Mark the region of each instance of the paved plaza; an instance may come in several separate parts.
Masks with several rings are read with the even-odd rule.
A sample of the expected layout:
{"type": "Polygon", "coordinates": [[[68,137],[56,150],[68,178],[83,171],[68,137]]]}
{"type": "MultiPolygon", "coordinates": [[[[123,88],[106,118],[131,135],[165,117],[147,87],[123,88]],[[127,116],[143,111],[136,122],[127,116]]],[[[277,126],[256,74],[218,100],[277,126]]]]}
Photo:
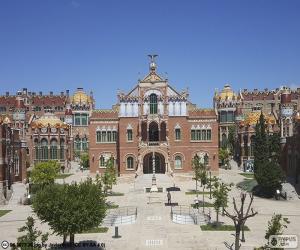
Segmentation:
{"type": "MultiPolygon", "coordinates": [[[[144,249],[165,249],[180,250],[184,249],[188,250],[205,249],[225,249],[224,241],[232,244],[234,240],[233,232],[229,231],[219,232],[213,231],[209,232],[201,230],[199,225],[185,225],[177,224],[171,221],[170,213],[171,209],[164,204],[167,202],[166,192],[149,194],[144,191],[144,187],[151,187],[151,180],[152,174],[139,176],[135,179],[134,177],[119,177],[117,185],[113,187],[113,191],[125,193],[123,196],[108,197],[108,200],[113,202],[121,207],[128,206],[132,206],[137,207],[137,219],[135,224],[119,226],[119,233],[122,237],[118,239],[113,239],[114,231],[114,227],[110,227],[107,233],[91,234],[78,234],[74,237],[76,242],[88,240],[94,240],[100,243],[105,243],[107,249],[112,249],[116,250],[121,249],[135,250],[144,249]],[[149,196],[155,197],[155,202],[149,204],[149,196]]],[[[254,246],[262,246],[266,241],[264,237],[268,222],[274,213],[280,213],[289,218],[290,223],[285,231],[286,234],[297,234],[300,239],[300,200],[288,201],[281,201],[269,200],[255,197],[253,205],[254,210],[258,211],[258,215],[249,219],[246,223],[251,230],[245,234],[246,242],[242,244],[242,249],[253,249],[254,246]]],[[[19,205],[18,201],[25,191],[23,184],[16,184],[14,195],[8,205],[1,206],[0,209],[11,209],[12,211],[0,218],[0,240],[6,240],[10,242],[15,242],[19,234],[16,229],[23,226],[27,217],[33,214],[30,206],[19,205]]],[[[172,192],[172,202],[176,202],[180,205],[191,205],[194,201],[195,195],[186,195],[184,192],[195,188],[195,183],[190,175],[177,175],[173,177],[161,174],[157,176],[157,181],[158,187],[166,188],[175,185],[181,188],[181,192],[172,192]]],[[[237,183],[243,180],[243,176],[239,175],[237,169],[229,170],[220,169],[219,177],[229,183],[237,183]]],[[[73,164],[72,175],[64,180],[65,182],[80,181],[90,176],[88,171],[81,172],[76,164],[73,164]]],[[[48,241],[54,243],[62,243],[62,238],[51,234],[48,241]]],[[[230,193],[230,203],[233,197],[239,198],[240,191],[234,187],[230,193]]],[[[48,229],[48,225],[37,223],[38,227],[45,233],[48,229]]],[[[233,224],[228,218],[220,216],[220,220],[226,224],[233,224]]],[[[215,213],[212,207],[210,208],[213,221],[215,218],[215,213]]],[[[209,195],[205,195],[205,199],[209,202],[209,195]]],[[[209,208],[205,208],[205,213],[209,212],[209,208]]],[[[231,202],[228,209],[231,210],[231,202]]]]}

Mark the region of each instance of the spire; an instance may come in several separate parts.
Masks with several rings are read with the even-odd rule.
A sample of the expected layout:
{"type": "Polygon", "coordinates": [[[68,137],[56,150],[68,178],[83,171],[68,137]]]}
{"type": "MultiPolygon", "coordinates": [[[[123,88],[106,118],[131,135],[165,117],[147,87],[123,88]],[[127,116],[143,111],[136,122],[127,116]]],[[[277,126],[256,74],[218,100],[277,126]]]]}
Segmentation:
{"type": "Polygon", "coordinates": [[[157,66],[154,59],[155,59],[155,57],[159,56],[155,54],[151,54],[147,56],[150,58],[150,66],[149,64],[150,71],[151,73],[155,73],[157,66]]]}

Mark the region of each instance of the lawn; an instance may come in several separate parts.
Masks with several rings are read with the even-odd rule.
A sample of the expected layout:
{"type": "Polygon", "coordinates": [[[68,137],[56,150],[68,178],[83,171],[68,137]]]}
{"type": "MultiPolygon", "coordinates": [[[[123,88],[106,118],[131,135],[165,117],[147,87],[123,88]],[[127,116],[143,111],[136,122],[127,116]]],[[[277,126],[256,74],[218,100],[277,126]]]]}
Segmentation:
{"type": "Polygon", "coordinates": [[[97,233],[106,233],[108,231],[108,227],[96,227],[98,228],[94,228],[83,232],[80,234],[84,234],[97,233]]]}
{"type": "Polygon", "coordinates": [[[244,191],[251,192],[256,185],[257,185],[257,181],[254,179],[247,179],[243,181],[238,183],[236,186],[239,188],[243,189],[244,191]]]}
{"type": "MultiPolygon", "coordinates": [[[[207,225],[202,225],[200,226],[202,231],[235,231],[235,229],[234,225],[227,225],[219,224],[218,226],[215,224],[205,224],[207,225]]],[[[244,226],[244,231],[250,231],[250,229],[246,226],[244,226]]]]}
{"type": "Polygon", "coordinates": [[[254,173],[240,173],[240,175],[244,176],[244,177],[253,179],[254,177],[254,173]]]}
{"type": "Polygon", "coordinates": [[[73,174],[60,174],[55,178],[58,179],[64,179],[72,175],[73,174]]]}
{"type": "Polygon", "coordinates": [[[1,217],[10,212],[12,210],[0,210],[0,217],[1,217]]]}
{"type": "MultiPolygon", "coordinates": [[[[204,207],[213,207],[213,204],[208,202],[204,202],[204,207]]],[[[203,201],[200,201],[198,206],[200,207],[198,208],[202,208],[203,207],[202,202],[203,201]]],[[[191,207],[195,208],[196,210],[197,208],[197,206],[195,204],[191,204],[191,207]]]]}
{"type": "Polygon", "coordinates": [[[118,192],[111,192],[107,193],[107,196],[124,196],[124,193],[118,192]]]}
{"type": "Polygon", "coordinates": [[[203,194],[210,194],[210,192],[208,191],[203,191],[205,192],[201,191],[197,191],[197,192],[194,190],[190,191],[185,192],[186,195],[190,195],[203,194]]]}

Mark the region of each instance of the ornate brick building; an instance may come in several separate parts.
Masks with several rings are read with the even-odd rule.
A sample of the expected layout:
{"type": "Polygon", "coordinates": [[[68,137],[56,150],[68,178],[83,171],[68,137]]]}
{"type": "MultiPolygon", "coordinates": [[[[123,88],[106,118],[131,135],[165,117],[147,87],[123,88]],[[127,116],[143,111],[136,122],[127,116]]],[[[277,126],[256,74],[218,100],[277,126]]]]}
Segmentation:
{"type": "MultiPolygon", "coordinates": [[[[95,106],[95,101],[92,92],[88,95],[82,88],[78,88],[71,96],[68,90],[57,95],[55,95],[52,91],[48,94],[29,92],[25,87],[22,91],[18,91],[16,95],[12,95],[8,92],[4,95],[0,97],[0,114],[10,116],[13,126],[19,129],[20,133],[20,137],[24,139],[28,142],[28,146],[32,146],[32,131],[30,128],[30,123],[34,120],[42,117],[47,114],[52,113],[63,123],[70,125],[69,133],[70,131],[70,137],[74,137],[72,149],[73,149],[77,152],[87,151],[89,139],[88,128],[89,118],[95,106]]],[[[28,152],[30,153],[34,152],[34,150],[28,148],[28,152]]],[[[30,155],[30,159],[34,159],[34,155],[30,155]]],[[[29,163],[33,164],[33,160],[29,163]]]]}
{"type": "MultiPolygon", "coordinates": [[[[256,89],[252,91],[245,89],[235,93],[231,88],[229,84],[226,84],[220,92],[216,91],[213,99],[215,111],[218,115],[219,126],[219,146],[225,145],[228,138],[229,127],[235,124],[236,118],[239,121],[244,119],[250,113],[257,111],[261,111],[267,115],[274,115],[276,122],[281,123],[281,117],[284,117],[281,112],[281,107],[285,105],[281,101],[283,96],[285,96],[288,90],[290,94],[289,96],[290,100],[288,105],[295,111],[300,109],[300,87],[296,90],[291,90],[287,87],[283,87],[272,90],[264,89],[263,91],[256,89]]],[[[292,131],[290,127],[286,129],[292,131]]]]}
{"type": "Polygon", "coordinates": [[[26,177],[26,156],[27,158],[26,147],[27,147],[26,143],[20,136],[20,129],[15,127],[11,120],[8,116],[0,116],[0,173],[0,204],[5,203],[5,200],[9,199],[10,195],[12,191],[11,186],[14,182],[23,181],[26,177]]]}
{"type": "Polygon", "coordinates": [[[118,93],[118,103],[109,110],[94,110],[90,119],[89,133],[90,137],[89,155],[91,172],[103,172],[105,168],[105,162],[112,156],[120,174],[133,174],[152,173],[152,165],[155,161],[155,171],[161,173],[188,172],[192,170],[191,163],[193,157],[197,154],[204,163],[213,171],[218,171],[218,124],[214,109],[207,110],[198,108],[188,100],[188,95],[186,91],[178,92],[163,78],[157,74],[157,67],[154,61],[155,56],[151,56],[150,69],[149,74],[139,81],[129,93],[118,93]]]}
{"type": "Polygon", "coordinates": [[[35,118],[30,122],[29,127],[28,140],[30,156],[30,162],[34,163],[43,161],[54,160],[58,161],[64,167],[68,168],[72,158],[73,148],[73,138],[71,135],[71,126],[63,122],[57,117],[53,113],[48,113],[37,119],[35,118]]]}

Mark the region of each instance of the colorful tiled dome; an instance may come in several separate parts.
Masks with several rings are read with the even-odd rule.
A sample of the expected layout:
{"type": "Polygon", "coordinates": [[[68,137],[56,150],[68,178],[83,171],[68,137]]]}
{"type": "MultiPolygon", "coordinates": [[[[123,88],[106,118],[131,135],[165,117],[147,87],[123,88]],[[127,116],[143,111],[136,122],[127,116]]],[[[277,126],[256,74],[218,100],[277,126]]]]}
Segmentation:
{"type": "MultiPolygon", "coordinates": [[[[243,120],[243,125],[256,125],[259,120],[261,113],[261,111],[255,111],[247,114],[244,121],[243,120]]],[[[271,124],[276,124],[276,120],[274,116],[270,114],[263,114],[267,124],[273,125],[271,124]]]]}
{"type": "Polygon", "coordinates": [[[221,100],[232,100],[237,98],[237,96],[231,88],[229,84],[226,84],[223,89],[219,94],[216,94],[216,97],[221,100]]]}
{"type": "Polygon", "coordinates": [[[66,128],[69,126],[63,122],[57,117],[53,114],[46,114],[44,115],[38,119],[32,122],[31,127],[32,125],[32,128],[52,127],[59,128],[66,128]]]}

